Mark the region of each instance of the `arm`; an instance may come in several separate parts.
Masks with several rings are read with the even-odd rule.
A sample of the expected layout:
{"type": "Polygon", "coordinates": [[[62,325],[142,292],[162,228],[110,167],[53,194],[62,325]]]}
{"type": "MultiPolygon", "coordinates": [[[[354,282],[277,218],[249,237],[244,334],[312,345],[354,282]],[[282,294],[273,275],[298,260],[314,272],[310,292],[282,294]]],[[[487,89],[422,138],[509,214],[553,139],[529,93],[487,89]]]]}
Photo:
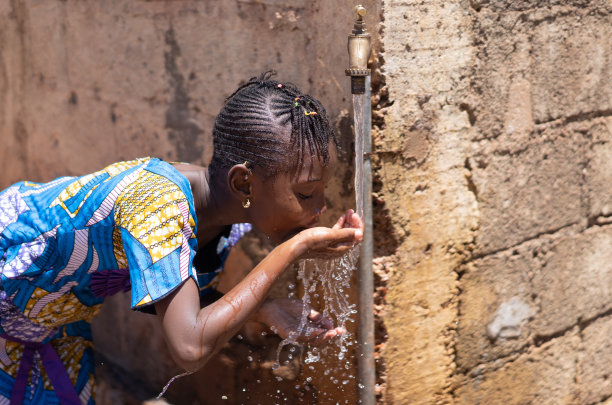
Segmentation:
{"type": "Polygon", "coordinates": [[[353,244],[360,241],[362,233],[360,229],[346,228],[342,229],[318,227],[306,230],[278,246],[265,258],[239,283],[220,299],[207,307],[199,308],[199,293],[195,281],[189,279],[172,294],[155,304],[157,313],[162,323],[162,329],[175,360],[187,370],[195,370],[204,365],[208,359],[228,341],[256,311],[264,301],[272,285],[289,265],[299,258],[315,256],[324,257],[341,255],[350,249],[353,244]]]}

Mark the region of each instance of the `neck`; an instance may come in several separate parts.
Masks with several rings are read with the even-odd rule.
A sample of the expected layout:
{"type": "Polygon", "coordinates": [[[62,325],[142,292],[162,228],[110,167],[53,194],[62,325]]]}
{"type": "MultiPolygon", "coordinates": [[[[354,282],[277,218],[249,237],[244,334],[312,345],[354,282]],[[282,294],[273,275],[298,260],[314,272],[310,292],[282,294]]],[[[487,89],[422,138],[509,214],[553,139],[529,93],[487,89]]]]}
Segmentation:
{"type": "Polygon", "coordinates": [[[174,167],[188,179],[192,190],[197,220],[197,234],[198,244],[202,246],[220,233],[226,226],[245,221],[242,208],[239,203],[230,194],[226,179],[227,173],[223,170],[212,178],[211,177],[207,168],[195,165],[179,164],[174,167]]]}

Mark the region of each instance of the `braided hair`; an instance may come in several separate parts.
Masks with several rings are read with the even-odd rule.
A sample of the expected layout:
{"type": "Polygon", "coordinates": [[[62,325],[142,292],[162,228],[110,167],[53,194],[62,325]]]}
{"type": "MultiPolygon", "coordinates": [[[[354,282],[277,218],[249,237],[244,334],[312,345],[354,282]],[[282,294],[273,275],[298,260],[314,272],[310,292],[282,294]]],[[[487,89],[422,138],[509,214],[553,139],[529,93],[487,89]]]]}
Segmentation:
{"type": "Polygon", "coordinates": [[[247,162],[250,168],[263,168],[265,177],[271,177],[282,171],[288,171],[295,175],[299,174],[299,170],[310,158],[310,165],[316,159],[320,160],[325,167],[330,159],[328,147],[330,142],[336,143],[335,135],[329,123],[325,109],[319,101],[308,95],[303,95],[296,86],[279,82],[270,78],[276,73],[270,70],[259,77],[253,77],[227,98],[225,104],[216,118],[213,129],[213,155],[210,167],[211,172],[247,162]]]}

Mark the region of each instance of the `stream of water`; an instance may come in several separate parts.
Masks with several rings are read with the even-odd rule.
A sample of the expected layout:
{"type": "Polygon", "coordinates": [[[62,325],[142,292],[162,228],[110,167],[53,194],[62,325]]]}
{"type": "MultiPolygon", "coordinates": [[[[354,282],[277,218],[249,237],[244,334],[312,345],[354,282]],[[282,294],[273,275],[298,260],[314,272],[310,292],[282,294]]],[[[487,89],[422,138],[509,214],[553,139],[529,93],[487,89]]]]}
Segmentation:
{"type": "MultiPolygon", "coordinates": [[[[275,368],[281,365],[281,353],[286,345],[294,349],[298,344],[297,339],[305,330],[308,326],[309,307],[312,306],[333,322],[335,327],[346,327],[347,323],[355,323],[353,315],[357,313],[356,304],[351,302],[349,294],[357,265],[359,256],[359,247],[355,247],[348,254],[333,260],[305,260],[299,263],[297,277],[303,288],[303,294],[301,298],[305,305],[303,310],[298,329],[280,343],[277,352],[275,368]]],[[[340,388],[356,378],[351,372],[354,359],[347,358],[348,347],[357,343],[356,338],[352,333],[348,332],[334,341],[337,346],[337,350],[328,350],[328,347],[306,347],[297,353],[301,353],[303,363],[312,368],[312,363],[326,362],[326,366],[331,364],[340,371],[329,375],[334,385],[340,388]],[[335,358],[325,359],[330,355],[335,355],[335,358]]],[[[363,183],[364,177],[364,103],[367,95],[353,95],[355,146],[354,182],[355,192],[355,211],[362,219],[364,211],[363,183]]],[[[294,296],[293,291],[289,296],[294,296]]],[[[291,353],[288,358],[292,359],[291,353]]],[[[326,372],[330,371],[329,367],[326,372]]]]}
{"type": "Polygon", "coordinates": [[[365,94],[354,94],[353,97],[354,122],[355,144],[355,166],[354,181],[356,204],[355,212],[363,219],[364,207],[363,185],[364,177],[364,143],[365,138],[364,115],[364,104],[366,96],[365,94]]]}

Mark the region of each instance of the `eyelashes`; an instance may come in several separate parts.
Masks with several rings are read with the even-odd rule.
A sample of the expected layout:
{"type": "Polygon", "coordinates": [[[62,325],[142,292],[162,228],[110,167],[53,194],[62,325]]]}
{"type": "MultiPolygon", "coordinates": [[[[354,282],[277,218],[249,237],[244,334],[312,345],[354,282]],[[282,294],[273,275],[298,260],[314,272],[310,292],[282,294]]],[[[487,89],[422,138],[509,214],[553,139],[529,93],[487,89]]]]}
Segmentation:
{"type": "Polygon", "coordinates": [[[313,194],[307,194],[297,193],[298,197],[303,200],[307,200],[312,198],[313,196],[313,194]]]}

